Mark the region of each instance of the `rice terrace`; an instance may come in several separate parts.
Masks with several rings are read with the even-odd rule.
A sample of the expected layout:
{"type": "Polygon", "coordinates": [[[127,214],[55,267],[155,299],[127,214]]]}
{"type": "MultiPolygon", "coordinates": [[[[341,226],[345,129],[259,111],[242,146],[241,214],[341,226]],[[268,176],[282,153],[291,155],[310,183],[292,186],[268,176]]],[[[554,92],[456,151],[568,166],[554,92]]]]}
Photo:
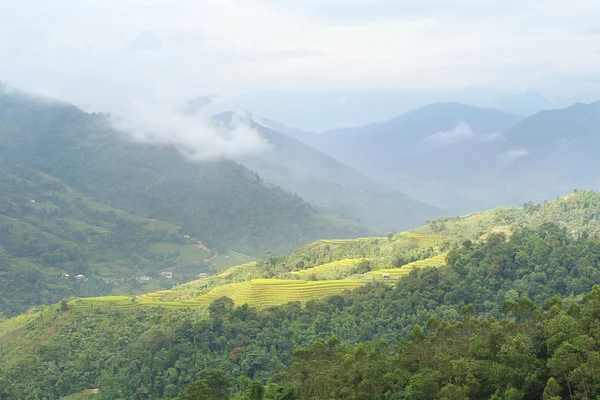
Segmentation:
{"type": "MultiPolygon", "coordinates": [[[[257,262],[251,262],[238,265],[227,269],[214,276],[200,279],[166,290],[157,291],[137,296],[109,296],[71,299],[67,305],[73,309],[90,309],[98,307],[112,307],[120,309],[131,309],[156,306],[171,308],[200,307],[208,305],[220,297],[229,297],[238,305],[246,304],[260,308],[272,307],[294,301],[298,301],[302,303],[335,295],[376,281],[385,282],[387,278],[400,278],[407,275],[415,268],[436,267],[445,265],[445,253],[441,253],[409,263],[397,268],[382,267],[385,257],[355,257],[343,258],[290,272],[283,276],[264,278],[257,275],[257,262]],[[356,272],[360,265],[368,265],[369,271],[356,272]]],[[[433,251],[433,246],[438,246],[444,239],[443,235],[435,234],[406,232],[397,235],[393,243],[409,244],[418,248],[428,248],[433,251]]],[[[336,246],[341,251],[346,247],[356,245],[367,245],[384,250],[389,244],[387,238],[364,238],[352,240],[324,240],[312,243],[306,246],[308,250],[323,246],[336,246]]]]}

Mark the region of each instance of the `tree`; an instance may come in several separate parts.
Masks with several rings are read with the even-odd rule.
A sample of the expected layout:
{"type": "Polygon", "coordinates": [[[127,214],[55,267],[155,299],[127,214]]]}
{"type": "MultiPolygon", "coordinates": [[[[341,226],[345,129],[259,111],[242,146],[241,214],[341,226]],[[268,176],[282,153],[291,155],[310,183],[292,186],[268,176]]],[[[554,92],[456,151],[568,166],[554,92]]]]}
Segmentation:
{"type": "Polygon", "coordinates": [[[548,380],[543,393],[543,400],[560,400],[561,398],[562,387],[555,379],[551,377],[548,380]]]}
{"type": "Polygon", "coordinates": [[[177,398],[177,400],[227,400],[231,383],[221,371],[210,370],[204,373],[204,378],[198,381],[189,384],[177,398]]]}
{"type": "Polygon", "coordinates": [[[261,381],[253,381],[250,385],[249,389],[248,390],[248,394],[249,400],[263,400],[264,398],[265,393],[265,389],[261,381]]]}

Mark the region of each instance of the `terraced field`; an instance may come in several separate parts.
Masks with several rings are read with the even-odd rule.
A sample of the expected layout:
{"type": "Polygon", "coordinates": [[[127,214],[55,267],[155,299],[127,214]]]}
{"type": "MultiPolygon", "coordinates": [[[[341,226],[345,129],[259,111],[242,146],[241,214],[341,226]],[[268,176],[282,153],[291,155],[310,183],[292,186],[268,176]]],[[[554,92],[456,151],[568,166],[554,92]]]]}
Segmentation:
{"type": "Polygon", "coordinates": [[[384,274],[388,274],[391,278],[399,278],[409,274],[413,269],[429,267],[438,267],[446,265],[446,254],[441,254],[436,256],[421,260],[416,261],[405,265],[400,268],[384,269],[369,272],[364,275],[371,277],[380,277],[384,274]]]}
{"type": "Polygon", "coordinates": [[[208,292],[192,299],[176,301],[165,301],[161,300],[171,291],[160,291],[136,297],[120,296],[107,296],[92,298],[75,299],[69,302],[69,308],[79,310],[98,308],[107,308],[130,309],[142,307],[161,306],[169,308],[195,307],[208,305],[215,300],[221,297],[226,296],[234,300],[237,305],[248,304],[259,308],[280,305],[292,301],[299,301],[303,303],[313,299],[319,299],[334,295],[340,294],[346,290],[350,290],[368,283],[363,280],[337,280],[315,281],[267,279],[253,279],[253,280],[216,287],[208,292]]]}
{"type": "Polygon", "coordinates": [[[208,304],[220,297],[226,296],[234,300],[237,305],[247,304],[258,307],[266,307],[279,305],[292,301],[299,301],[303,303],[313,299],[319,299],[334,295],[340,294],[346,290],[350,290],[367,283],[359,280],[339,280],[317,281],[287,280],[265,279],[254,279],[249,281],[227,285],[215,288],[205,294],[198,297],[193,301],[199,304],[208,304]]]}
{"type": "Polygon", "coordinates": [[[217,275],[218,278],[223,278],[227,277],[240,270],[243,269],[256,266],[256,262],[252,261],[247,263],[235,266],[228,269],[217,275]]]}
{"type": "Polygon", "coordinates": [[[243,264],[250,263],[256,259],[244,254],[232,251],[230,251],[224,254],[221,254],[212,260],[211,264],[215,266],[218,270],[222,270],[243,264]]]}
{"type": "Polygon", "coordinates": [[[302,277],[307,277],[314,274],[318,275],[323,273],[340,271],[349,269],[355,266],[362,261],[366,259],[363,258],[357,258],[353,259],[344,259],[324,264],[314,267],[303,270],[297,271],[292,272],[292,274],[301,276],[302,277]]]}
{"type": "Polygon", "coordinates": [[[407,231],[409,232],[404,232],[396,236],[396,240],[411,242],[415,243],[422,247],[428,248],[437,246],[443,243],[447,236],[441,234],[437,234],[419,233],[412,231],[407,231]]]}

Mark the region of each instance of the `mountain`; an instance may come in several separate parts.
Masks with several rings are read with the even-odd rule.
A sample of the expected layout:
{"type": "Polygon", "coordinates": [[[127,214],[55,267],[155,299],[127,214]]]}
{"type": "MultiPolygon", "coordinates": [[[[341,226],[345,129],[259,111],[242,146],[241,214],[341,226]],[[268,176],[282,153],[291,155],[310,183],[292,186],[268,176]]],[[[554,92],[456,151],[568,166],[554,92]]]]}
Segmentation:
{"type": "Polygon", "coordinates": [[[345,128],[317,134],[307,134],[302,137],[303,141],[348,165],[385,184],[392,189],[399,191],[414,199],[458,212],[465,212],[471,209],[481,209],[487,206],[503,204],[501,202],[493,203],[488,194],[469,187],[468,176],[473,168],[486,164],[489,152],[494,152],[502,138],[501,133],[510,129],[520,121],[518,117],[494,109],[474,107],[457,103],[435,103],[384,122],[371,124],[357,128],[345,128]]]}
{"type": "MultiPolygon", "coordinates": [[[[347,166],[331,157],[294,138],[259,124],[249,117],[245,122],[262,136],[270,144],[271,150],[237,158],[238,162],[257,172],[260,176],[297,194],[311,203],[319,210],[325,213],[357,220],[381,230],[391,230],[398,231],[408,229],[422,224],[426,219],[441,215],[441,210],[423,203],[412,200],[403,194],[389,189],[384,185],[347,166]]],[[[234,113],[224,113],[214,117],[223,122],[230,122],[234,113]]]]}
{"type": "Polygon", "coordinates": [[[600,150],[600,102],[586,104],[579,103],[565,109],[543,111],[525,120],[507,132],[502,155],[513,154],[512,160],[503,172],[507,181],[511,179],[512,192],[519,192],[535,200],[554,197],[568,189],[579,188],[587,188],[596,189],[600,188],[600,180],[595,172],[600,168],[600,162],[597,155],[600,150]]]}
{"type": "Polygon", "coordinates": [[[538,112],[556,108],[553,103],[540,93],[532,90],[525,93],[505,96],[497,99],[492,104],[497,108],[506,112],[525,117],[530,116],[538,112]]]}
{"type": "Polygon", "coordinates": [[[410,112],[385,122],[371,124],[357,128],[346,128],[328,131],[310,138],[311,144],[345,163],[376,177],[383,172],[401,170],[407,157],[414,159],[424,155],[435,148],[467,140],[473,140],[477,137],[485,138],[506,130],[515,125],[519,119],[515,116],[492,109],[481,108],[455,103],[436,103],[410,112]]]}
{"type": "Polygon", "coordinates": [[[565,109],[542,111],[523,120],[495,109],[485,109],[453,103],[440,103],[419,109],[386,122],[310,135],[306,142],[412,198],[442,207],[454,213],[459,213],[488,208],[505,204],[518,205],[529,199],[537,201],[555,197],[574,188],[600,188],[600,181],[594,171],[600,167],[596,155],[599,149],[600,103],[577,104],[565,109]]]}
{"type": "Polygon", "coordinates": [[[501,398],[506,399],[569,398],[592,398],[600,394],[596,365],[598,345],[597,322],[600,305],[600,284],[600,245],[596,233],[600,232],[600,193],[577,192],[545,204],[529,203],[522,208],[505,207],[461,217],[441,218],[418,229],[386,238],[314,242],[285,257],[267,256],[250,265],[242,265],[217,276],[146,296],[71,299],[0,322],[0,397],[5,398],[58,398],[98,393],[102,398],[211,399],[246,398],[298,399],[323,398],[501,398]],[[218,296],[203,304],[203,296],[237,284],[236,301],[218,296]],[[397,272],[397,278],[371,277],[368,273],[388,262],[388,275],[397,272]],[[337,274],[352,270],[352,276],[319,277],[338,260],[337,274]],[[445,265],[427,267],[426,260],[443,255],[445,265]],[[331,292],[345,282],[356,290],[331,292]],[[311,272],[312,280],[297,279],[302,270],[311,272]],[[361,261],[353,265],[342,263],[348,256],[361,261]],[[278,297],[279,307],[264,303],[278,297]],[[334,294],[319,299],[317,292],[334,294]]]}
{"type": "Polygon", "coordinates": [[[128,211],[147,218],[158,219],[180,226],[188,233],[198,238],[209,247],[217,250],[230,249],[253,255],[259,254],[267,250],[284,251],[317,238],[365,236],[373,232],[359,224],[316,213],[299,197],[264,181],[257,175],[232,161],[222,160],[213,162],[195,163],[185,159],[172,147],[135,143],[114,129],[105,115],[86,113],[71,105],[3,92],[0,96],[0,156],[13,163],[21,163],[58,179],[79,192],[97,199],[112,207],[128,211]]]}
{"type": "Polygon", "coordinates": [[[261,125],[274,131],[282,133],[286,135],[294,138],[302,142],[310,142],[311,138],[317,133],[304,131],[296,128],[290,127],[276,121],[260,117],[253,117],[256,122],[261,125]]]}
{"type": "Polygon", "coordinates": [[[112,293],[134,293],[171,287],[174,282],[184,282],[203,272],[215,270],[212,266],[200,262],[211,255],[199,247],[192,247],[193,242],[184,239],[179,227],[169,223],[144,218],[109,206],[77,192],[54,177],[19,163],[11,163],[0,157],[0,278],[0,314],[13,315],[38,305],[54,303],[66,297],[104,295],[112,293]],[[160,279],[159,271],[180,263],[194,260],[197,264],[192,271],[178,270],[172,279],[160,279]],[[146,285],[139,282],[134,278],[150,274],[155,280],[146,285]]]}

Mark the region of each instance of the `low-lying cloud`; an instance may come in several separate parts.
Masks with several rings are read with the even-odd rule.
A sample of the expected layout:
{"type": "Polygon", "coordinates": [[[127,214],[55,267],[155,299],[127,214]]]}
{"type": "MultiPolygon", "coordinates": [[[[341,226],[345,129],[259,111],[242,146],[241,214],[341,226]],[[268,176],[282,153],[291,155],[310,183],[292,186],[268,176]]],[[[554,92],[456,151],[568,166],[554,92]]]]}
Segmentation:
{"type": "Polygon", "coordinates": [[[461,120],[453,130],[449,131],[441,131],[428,136],[423,141],[424,143],[436,146],[441,146],[455,144],[470,140],[474,140],[487,142],[501,140],[503,139],[503,135],[499,132],[495,132],[487,134],[477,134],[468,123],[461,120]]]}
{"type": "Polygon", "coordinates": [[[523,148],[519,148],[521,149],[512,149],[505,152],[505,154],[508,158],[513,159],[521,158],[529,155],[530,153],[531,152],[523,148]]]}
{"type": "Polygon", "coordinates": [[[188,159],[192,161],[208,161],[223,158],[233,159],[269,150],[270,145],[259,133],[247,124],[247,120],[234,114],[230,122],[226,124],[219,123],[212,118],[215,108],[210,106],[204,111],[193,114],[183,112],[184,107],[178,108],[158,103],[134,102],[125,107],[121,107],[114,112],[111,121],[115,128],[127,135],[127,137],[137,142],[153,145],[172,146],[188,159]]]}

